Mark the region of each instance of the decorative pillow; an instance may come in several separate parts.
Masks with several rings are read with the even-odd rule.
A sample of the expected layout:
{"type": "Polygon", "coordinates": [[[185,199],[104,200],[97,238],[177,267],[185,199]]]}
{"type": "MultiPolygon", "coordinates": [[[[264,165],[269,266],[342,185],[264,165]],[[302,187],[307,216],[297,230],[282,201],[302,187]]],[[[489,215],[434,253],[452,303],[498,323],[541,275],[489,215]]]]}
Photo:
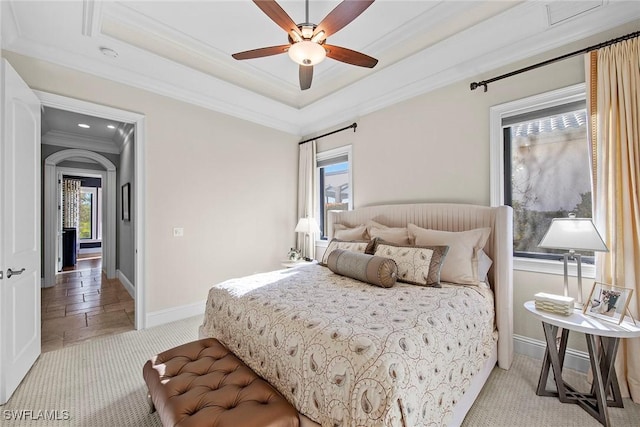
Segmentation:
{"type": "Polygon", "coordinates": [[[342,249],[353,252],[363,253],[367,252],[368,253],[372,252],[373,241],[345,241],[338,239],[333,238],[330,242],[327,247],[323,255],[322,260],[320,264],[326,266],[328,257],[331,253],[333,251],[337,249],[342,249]]]}
{"type": "Polygon", "coordinates": [[[335,249],[329,255],[327,261],[327,265],[330,270],[337,274],[353,278],[379,287],[388,288],[393,286],[396,282],[398,270],[396,264],[393,260],[368,254],[347,251],[342,249],[335,249]]]}
{"type": "Polygon", "coordinates": [[[341,224],[334,224],[333,231],[334,229],[334,238],[346,241],[357,241],[370,240],[368,235],[366,225],[361,225],[351,228],[341,224]]]}
{"type": "Polygon", "coordinates": [[[479,281],[484,281],[488,283],[488,279],[487,275],[493,263],[492,259],[485,253],[485,251],[481,249],[478,254],[478,277],[479,281]]]}
{"type": "Polygon", "coordinates": [[[367,230],[371,239],[378,238],[390,242],[402,245],[407,245],[411,243],[409,234],[407,228],[401,228],[389,227],[371,220],[369,220],[366,225],[367,230]]]}
{"type": "Polygon", "coordinates": [[[388,242],[376,240],[374,255],[384,257],[394,260],[398,267],[398,281],[424,286],[441,287],[440,283],[441,269],[449,248],[446,246],[412,246],[398,245],[388,242]]]}
{"type": "Polygon", "coordinates": [[[409,233],[415,238],[416,245],[424,246],[433,245],[445,245],[449,246],[449,250],[447,258],[442,267],[441,274],[441,280],[452,283],[478,285],[480,280],[478,273],[478,257],[479,252],[485,245],[491,230],[490,228],[481,228],[459,232],[452,232],[437,230],[425,229],[412,224],[408,224],[409,233]]]}

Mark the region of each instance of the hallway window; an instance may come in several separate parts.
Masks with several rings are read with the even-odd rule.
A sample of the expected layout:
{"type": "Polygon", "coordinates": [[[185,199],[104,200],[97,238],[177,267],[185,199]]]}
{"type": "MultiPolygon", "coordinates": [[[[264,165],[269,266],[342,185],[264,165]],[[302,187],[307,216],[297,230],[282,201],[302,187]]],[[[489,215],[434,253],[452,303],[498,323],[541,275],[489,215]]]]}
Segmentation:
{"type": "Polygon", "coordinates": [[[100,204],[101,188],[91,187],[82,187],[80,197],[79,228],[79,239],[86,240],[100,240],[101,238],[100,204]]]}
{"type": "Polygon", "coordinates": [[[92,217],[93,195],[94,197],[93,191],[87,191],[87,188],[82,188],[80,197],[79,228],[79,239],[92,239],[93,235],[92,231],[94,222],[92,217]]]}

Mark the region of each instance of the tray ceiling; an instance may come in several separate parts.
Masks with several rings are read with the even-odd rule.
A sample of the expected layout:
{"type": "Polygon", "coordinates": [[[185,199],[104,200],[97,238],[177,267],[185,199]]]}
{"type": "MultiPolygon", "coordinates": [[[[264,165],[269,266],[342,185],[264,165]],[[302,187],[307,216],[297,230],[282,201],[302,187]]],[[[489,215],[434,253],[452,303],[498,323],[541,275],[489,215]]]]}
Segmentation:
{"type": "MultiPolygon", "coordinates": [[[[640,9],[635,1],[420,1],[378,0],[350,24],[329,38],[328,43],[360,51],[380,60],[374,69],[361,68],[327,59],[315,67],[312,88],[301,92],[298,86],[298,67],[286,54],[237,62],[230,55],[239,51],[287,43],[286,34],[251,1],[141,1],[105,2],[86,0],[82,1],[2,1],[2,48],[135,86],[298,135],[306,135],[462,79],[474,80],[481,73],[549,50],[640,18],[640,9]]],[[[309,5],[309,20],[318,24],[340,1],[311,1],[309,5]]],[[[278,2],[296,23],[305,21],[304,0],[278,2]]]]}

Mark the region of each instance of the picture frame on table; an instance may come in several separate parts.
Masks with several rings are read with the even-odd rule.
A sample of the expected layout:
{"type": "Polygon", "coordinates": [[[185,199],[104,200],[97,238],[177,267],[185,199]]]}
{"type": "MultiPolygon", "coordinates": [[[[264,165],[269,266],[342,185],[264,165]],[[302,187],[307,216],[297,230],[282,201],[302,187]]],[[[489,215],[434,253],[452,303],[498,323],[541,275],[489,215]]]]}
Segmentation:
{"type": "Polygon", "coordinates": [[[122,185],[121,193],[122,221],[130,221],[130,203],[131,199],[130,192],[130,183],[125,183],[127,184],[122,185]]]}
{"type": "MultiPolygon", "coordinates": [[[[584,314],[615,323],[620,325],[628,312],[628,307],[633,293],[633,289],[615,286],[601,282],[595,281],[583,310],[584,314]]],[[[630,316],[634,324],[635,320],[630,316]]]]}

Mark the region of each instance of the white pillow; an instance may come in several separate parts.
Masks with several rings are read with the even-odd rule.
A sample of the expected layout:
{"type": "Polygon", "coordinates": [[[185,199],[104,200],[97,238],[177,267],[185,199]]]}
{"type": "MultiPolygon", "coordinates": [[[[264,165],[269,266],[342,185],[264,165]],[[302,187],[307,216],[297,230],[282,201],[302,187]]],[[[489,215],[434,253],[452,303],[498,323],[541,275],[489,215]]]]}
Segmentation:
{"type": "Polygon", "coordinates": [[[366,225],[368,233],[371,239],[378,238],[384,240],[384,241],[402,245],[410,244],[410,237],[407,228],[391,227],[378,223],[372,220],[369,220],[366,225]]]}
{"type": "Polygon", "coordinates": [[[367,228],[365,225],[361,225],[354,227],[348,227],[342,224],[334,224],[334,238],[346,241],[365,240],[369,240],[369,237],[367,233],[367,228]]]}
{"type": "Polygon", "coordinates": [[[486,254],[484,250],[480,250],[478,254],[478,277],[479,281],[483,281],[488,284],[489,281],[487,276],[490,269],[493,263],[492,259],[486,254]]]}
{"type": "Polygon", "coordinates": [[[479,252],[485,245],[491,231],[488,227],[459,232],[451,232],[438,230],[426,229],[419,227],[414,224],[408,224],[409,233],[414,239],[416,245],[424,246],[441,245],[445,245],[449,246],[449,250],[443,264],[441,274],[441,281],[462,284],[478,285],[484,277],[480,278],[478,274],[478,264],[479,252]]]}

